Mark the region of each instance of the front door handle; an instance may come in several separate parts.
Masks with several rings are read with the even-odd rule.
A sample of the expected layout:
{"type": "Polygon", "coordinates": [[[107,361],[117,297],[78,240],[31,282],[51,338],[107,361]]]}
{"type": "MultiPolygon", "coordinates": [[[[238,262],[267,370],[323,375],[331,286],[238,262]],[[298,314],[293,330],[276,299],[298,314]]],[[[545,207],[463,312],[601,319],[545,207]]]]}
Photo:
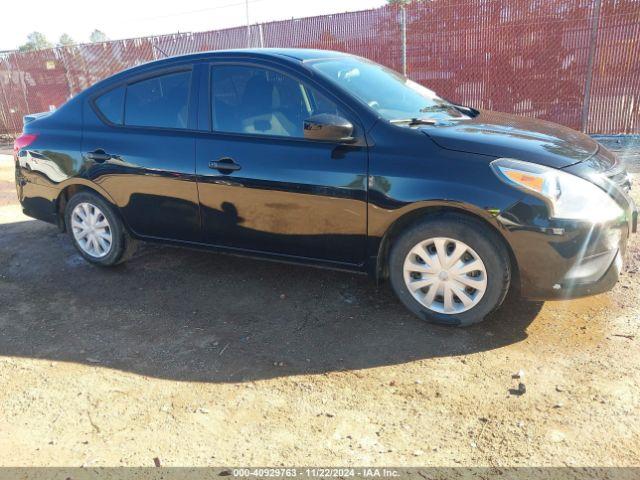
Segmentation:
{"type": "Polygon", "coordinates": [[[232,159],[227,157],[226,157],[216,161],[210,161],[208,165],[210,169],[214,169],[218,170],[222,173],[229,173],[240,170],[241,166],[232,159]]]}
{"type": "Polygon", "coordinates": [[[91,152],[87,152],[85,155],[86,158],[93,160],[97,162],[104,162],[114,157],[113,156],[113,155],[107,153],[103,150],[102,149],[98,149],[91,152]]]}

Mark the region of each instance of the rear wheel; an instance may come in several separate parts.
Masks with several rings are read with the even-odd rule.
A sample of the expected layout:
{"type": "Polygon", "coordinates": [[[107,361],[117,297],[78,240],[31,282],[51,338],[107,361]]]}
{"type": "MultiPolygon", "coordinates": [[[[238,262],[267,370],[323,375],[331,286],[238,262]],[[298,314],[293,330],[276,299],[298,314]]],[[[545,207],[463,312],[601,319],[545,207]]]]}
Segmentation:
{"type": "Polygon", "coordinates": [[[480,222],[461,215],[448,214],[426,219],[412,226],[397,238],[392,246],[389,261],[390,278],[393,289],[404,305],[421,318],[430,322],[452,325],[464,326],[479,322],[502,303],[509,289],[511,275],[509,255],[502,241],[495,232],[480,222]]]}
{"type": "Polygon", "coordinates": [[[108,266],[114,265],[123,261],[130,257],[135,247],[134,242],[128,234],[122,222],[111,205],[97,195],[90,192],[80,192],[72,197],[68,202],[65,209],[65,220],[67,229],[77,250],[87,260],[97,265],[108,266]]]}

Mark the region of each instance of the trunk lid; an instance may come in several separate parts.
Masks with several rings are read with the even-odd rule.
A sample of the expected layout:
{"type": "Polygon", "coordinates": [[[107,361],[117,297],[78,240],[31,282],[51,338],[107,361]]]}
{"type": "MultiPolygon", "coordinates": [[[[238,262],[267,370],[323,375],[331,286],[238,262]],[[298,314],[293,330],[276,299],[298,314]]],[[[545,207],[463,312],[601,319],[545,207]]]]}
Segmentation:
{"type": "Polygon", "coordinates": [[[43,118],[51,114],[53,112],[49,111],[44,111],[46,112],[41,112],[28,114],[23,116],[23,125],[26,125],[31,122],[38,119],[43,118]]]}

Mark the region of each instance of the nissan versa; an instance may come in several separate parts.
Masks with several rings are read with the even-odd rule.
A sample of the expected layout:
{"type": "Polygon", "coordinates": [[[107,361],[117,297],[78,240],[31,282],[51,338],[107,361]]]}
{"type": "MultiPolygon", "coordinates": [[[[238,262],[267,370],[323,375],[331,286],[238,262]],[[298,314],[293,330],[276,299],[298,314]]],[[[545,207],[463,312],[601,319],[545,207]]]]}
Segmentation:
{"type": "Polygon", "coordinates": [[[589,137],[556,124],[467,107],[447,101],[430,90],[374,62],[342,53],[316,50],[264,49],[211,52],[165,59],[123,71],[85,90],[55,111],[25,116],[24,132],[15,142],[16,188],[25,213],[66,229],[82,257],[95,264],[109,266],[127,260],[139,239],[370,273],[376,279],[386,279],[408,309],[427,321],[456,325],[475,324],[500,305],[511,288],[525,297],[539,300],[596,294],[612,288],[618,278],[630,233],[636,231],[637,211],[629,195],[630,178],[615,156],[589,137]]]}

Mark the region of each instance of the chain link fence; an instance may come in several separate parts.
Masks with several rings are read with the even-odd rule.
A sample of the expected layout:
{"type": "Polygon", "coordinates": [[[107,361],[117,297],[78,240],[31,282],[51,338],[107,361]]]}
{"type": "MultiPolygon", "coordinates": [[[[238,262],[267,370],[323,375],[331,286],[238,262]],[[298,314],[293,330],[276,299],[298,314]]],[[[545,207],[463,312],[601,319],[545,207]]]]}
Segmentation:
{"type": "Polygon", "coordinates": [[[593,134],[640,134],[640,0],[426,0],[403,6],[392,5],[371,10],[289,20],[207,32],[158,36],[56,48],[27,53],[11,52],[0,56],[0,133],[15,134],[21,131],[23,114],[53,109],[92,84],[123,69],[164,57],[202,51],[246,47],[300,47],[338,50],[364,56],[401,72],[433,89],[446,98],[466,105],[545,119],[593,134]]]}

